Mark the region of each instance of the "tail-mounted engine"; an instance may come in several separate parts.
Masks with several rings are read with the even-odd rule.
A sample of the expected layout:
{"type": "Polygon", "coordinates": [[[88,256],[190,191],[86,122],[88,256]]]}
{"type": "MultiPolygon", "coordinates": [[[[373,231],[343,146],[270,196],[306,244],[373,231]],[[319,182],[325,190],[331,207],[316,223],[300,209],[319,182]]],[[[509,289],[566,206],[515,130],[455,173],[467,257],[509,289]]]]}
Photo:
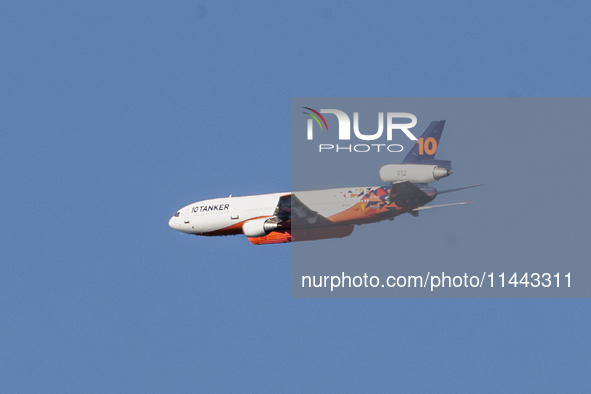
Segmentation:
{"type": "Polygon", "coordinates": [[[448,176],[452,173],[449,169],[440,167],[436,165],[416,164],[390,164],[381,167],[379,173],[381,180],[387,183],[401,182],[408,181],[412,183],[429,183],[448,176]]]}

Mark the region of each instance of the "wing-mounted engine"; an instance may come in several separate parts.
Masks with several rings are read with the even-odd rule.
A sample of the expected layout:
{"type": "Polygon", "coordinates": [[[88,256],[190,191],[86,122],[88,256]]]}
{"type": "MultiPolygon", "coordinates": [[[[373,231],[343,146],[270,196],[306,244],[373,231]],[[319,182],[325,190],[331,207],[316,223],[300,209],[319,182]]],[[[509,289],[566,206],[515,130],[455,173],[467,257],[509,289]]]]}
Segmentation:
{"type": "Polygon", "coordinates": [[[280,221],[277,217],[268,217],[264,218],[261,218],[249,220],[244,223],[242,228],[245,235],[250,238],[262,237],[277,229],[279,227],[280,221]]]}
{"type": "Polygon", "coordinates": [[[246,221],[243,225],[243,232],[247,237],[250,242],[256,245],[267,244],[286,243],[291,242],[292,238],[290,233],[289,228],[285,228],[285,224],[281,218],[276,216],[271,217],[261,218],[246,221]]]}

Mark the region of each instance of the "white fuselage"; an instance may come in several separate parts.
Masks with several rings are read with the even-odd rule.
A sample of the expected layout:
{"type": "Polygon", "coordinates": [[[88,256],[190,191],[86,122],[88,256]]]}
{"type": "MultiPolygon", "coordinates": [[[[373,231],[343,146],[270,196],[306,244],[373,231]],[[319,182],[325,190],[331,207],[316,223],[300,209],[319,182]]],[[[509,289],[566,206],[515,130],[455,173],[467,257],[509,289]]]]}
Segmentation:
{"type": "Polygon", "coordinates": [[[249,196],[219,198],[199,201],[181,208],[176,215],[171,218],[169,222],[170,227],[185,233],[203,235],[224,229],[253,218],[273,215],[276,208],[280,196],[287,193],[275,193],[249,196]]]}
{"type": "MultiPolygon", "coordinates": [[[[275,214],[280,197],[291,194],[287,192],[247,196],[218,198],[195,202],[182,208],[169,221],[169,226],[179,231],[191,234],[204,235],[223,235],[242,234],[241,226],[245,221],[262,217],[270,217],[275,214]]],[[[329,217],[348,209],[363,199],[363,191],[376,188],[362,187],[316,190],[294,193],[304,204],[324,217],[329,217]]]]}

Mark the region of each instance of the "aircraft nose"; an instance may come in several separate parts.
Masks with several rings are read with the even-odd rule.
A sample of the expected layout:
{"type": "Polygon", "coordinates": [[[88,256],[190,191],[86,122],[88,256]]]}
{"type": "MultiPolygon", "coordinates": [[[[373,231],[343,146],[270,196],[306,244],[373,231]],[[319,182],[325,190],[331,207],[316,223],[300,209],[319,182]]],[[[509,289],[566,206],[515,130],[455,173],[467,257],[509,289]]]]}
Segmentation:
{"type": "Polygon", "coordinates": [[[180,224],[178,220],[178,217],[172,216],[174,217],[171,217],[168,223],[168,224],[171,228],[176,230],[180,230],[180,224]]]}

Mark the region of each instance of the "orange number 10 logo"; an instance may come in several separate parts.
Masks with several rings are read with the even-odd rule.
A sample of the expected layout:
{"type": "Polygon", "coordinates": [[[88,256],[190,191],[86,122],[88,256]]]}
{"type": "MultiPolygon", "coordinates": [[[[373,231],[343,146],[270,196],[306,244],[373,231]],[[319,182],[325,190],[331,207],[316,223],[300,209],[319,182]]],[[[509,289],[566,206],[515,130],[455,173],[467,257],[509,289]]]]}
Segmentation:
{"type": "Polygon", "coordinates": [[[419,155],[422,155],[426,153],[428,155],[433,155],[436,153],[437,147],[437,141],[432,137],[428,137],[425,141],[422,137],[417,141],[419,149],[419,155]]]}

